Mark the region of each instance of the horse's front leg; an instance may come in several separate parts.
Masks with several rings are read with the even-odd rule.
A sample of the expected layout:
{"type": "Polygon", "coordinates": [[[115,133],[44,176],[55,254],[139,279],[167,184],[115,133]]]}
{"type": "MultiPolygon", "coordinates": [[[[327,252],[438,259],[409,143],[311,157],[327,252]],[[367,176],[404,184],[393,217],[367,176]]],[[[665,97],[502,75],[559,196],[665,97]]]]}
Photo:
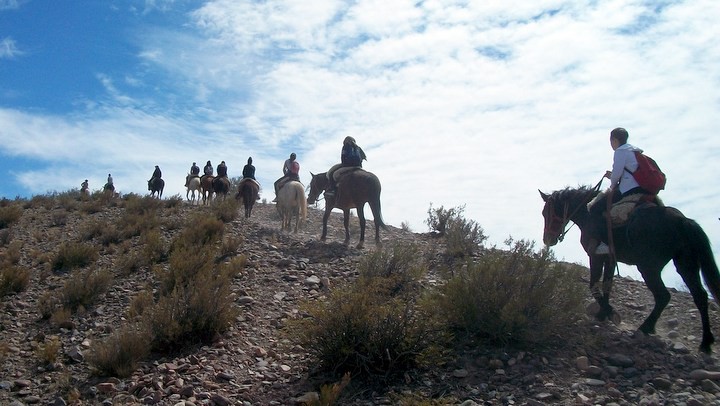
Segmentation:
{"type": "Polygon", "coordinates": [[[325,241],[326,240],[327,232],[327,223],[330,216],[332,210],[332,206],[327,206],[325,212],[323,216],[323,222],[322,231],[321,238],[320,236],[321,241],[325,241]]]}
{"type": "Polygon", "coordinates": [[[359,242],[357,246],[358,250],[364,247],[364,243],[366,223],[366,219],[365,219],[363,206],[359,206],[357,209],[357,213],[359,221],[360,227],[360,237],[359,242]]]}
{"type": "Polygon", "coordinates": [[[343,209],[343,213],[344,217],[343,221],[345,232],[345,239],[344,243],[346,246],[349,245],[350,240],[349,225],[349,220],[350,214],[349,209],[343,209]]]}

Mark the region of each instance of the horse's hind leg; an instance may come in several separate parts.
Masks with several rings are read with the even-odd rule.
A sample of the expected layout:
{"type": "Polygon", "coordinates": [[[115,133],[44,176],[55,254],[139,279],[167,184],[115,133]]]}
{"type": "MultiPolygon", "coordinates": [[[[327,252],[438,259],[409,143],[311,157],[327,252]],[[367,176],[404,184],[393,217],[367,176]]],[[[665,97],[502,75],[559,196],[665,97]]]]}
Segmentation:
{"type": "Polygon", "coordinates": [[[643,277],[646,285],[653,295],[655,303],[653,309],[639,328],[640,331],[646,334],[654,334],[656,323],[665,308],[669,302],[671,296],[661,277],[661,268],[648,269],[643,267],[637,267],[643,277]]]}
{"type": "MultiPolygon", "coordinates": [[[[344,243],[346,246],[349,245],[350,240],[349,225],[349,209],[343,209],[343,213],[344,217],[343,221],[345,232],[345,239],[344,243]]],[[[362,248],[362,240],[360,240],[358,247],[358,248],[362,248]]]]}
{"type": "Polygon", "coordinates": [[[593,255],[589,257],[590,261],[590,270],[591,272],[589,288],[600,309],[596,316],[599,320],[603,321],[614,314],[614,310],[609,302],[612,284],[612,280],[614,269],[614,262],[610,260],[608,256],[598,255],[593,255]],[[599,282],[602,276],[602,283],[599,282]]]}
{"type": "Polygon", "coordinates": [[[363,248],[364,244],[365,235],[366,221],[364,214],[364,209],[362,205],[358,205],[357,212],[358,217],[360,226],[360,238],[359,242],[357,246],[358,249],[363,248]]]}
{"type": "Polygon", "coordinates": [[[703,336],[699,350],[706,353],[711,353],[711,345],[715,342],[710,326],[708,310],[708,295],[702,285],[699,272],[700,270],[695,261],[689,260],[678,259],[674,260],[677,271],[681,276],[693,298],[693,300],[700,313],[701,317],[703,336]]]}

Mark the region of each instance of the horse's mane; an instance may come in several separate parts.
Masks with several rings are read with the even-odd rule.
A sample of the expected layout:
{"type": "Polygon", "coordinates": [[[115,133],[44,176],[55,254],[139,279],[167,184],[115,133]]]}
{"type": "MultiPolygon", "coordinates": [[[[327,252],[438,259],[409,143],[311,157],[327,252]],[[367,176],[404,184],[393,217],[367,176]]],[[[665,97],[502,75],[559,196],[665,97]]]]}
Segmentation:
{"type": "Polygon", "coordinates": [[[576,203],[581,204],[587,203],[599,193],[599,191],[592,187],[585,185],[575,187],[567,187],[564,189],[558,190],[552,193],[551,197],[555,204],[556,205],[561,205],[568,203],[572,205],[576,203]]]}

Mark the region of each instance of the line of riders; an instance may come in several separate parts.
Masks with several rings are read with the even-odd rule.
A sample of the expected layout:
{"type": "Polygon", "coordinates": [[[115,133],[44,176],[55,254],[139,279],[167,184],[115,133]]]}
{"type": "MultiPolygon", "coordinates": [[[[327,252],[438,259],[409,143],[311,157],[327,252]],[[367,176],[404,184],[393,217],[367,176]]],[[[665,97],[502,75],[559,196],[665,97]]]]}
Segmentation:
{"type": "MultiPolygon", "coordinates": [[[[329,186],[325,192],[326,196],[335,196],[337,182],[347,171],[337,171],[342,168],[362,168],[362,160],[367,160],[366,154],[353,138],[349,136],[344,139],[341,154],[341,162],[331,167],[327,172],[329,186]]],[[[299,181],[300,166],[296,155],[293,151],[283,165],[283,176],[274,182],[274,189],[276,197],[279,190],[287,183],[291,181],[299,181]]],[[[214,174],[214,167],[209,159],[203,169],[204,174],[200,175],[200,168],[194,161],[190,169],[190,173],[186,177],[185,187],[188,187],[192,178],[200,178],[201,185],[205,178],[214,174]]],[[[238,187],[242,187],[243,182],[251,181],[260,186],[255,177],[255,169],[250,156],[242,172],[242,178],[238,187]]],[[[213,180],[213,184],[220,178],[227,178],[227,165],[223,160],[217,167],[217,175],[213,180]]],[[[156,179],[162,179],[162,172],[157,164],[148,184],[152,185],[156,179]]],[[[108,173],[107,183],[103,186],[104,190],[114,190],[113,177],[108,173]]],[[[88,181],[86,178],[81,185],[81,193],[88,193],[88,181]]],[[[276,202],[277,198],[272,201],[276,202]]]]}

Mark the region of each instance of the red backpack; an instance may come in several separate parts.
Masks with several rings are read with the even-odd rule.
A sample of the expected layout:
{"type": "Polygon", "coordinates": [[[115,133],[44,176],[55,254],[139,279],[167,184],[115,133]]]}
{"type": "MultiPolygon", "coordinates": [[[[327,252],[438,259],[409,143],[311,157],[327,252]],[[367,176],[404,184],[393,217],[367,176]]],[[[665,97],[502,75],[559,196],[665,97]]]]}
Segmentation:
{"type": "Polygon", "coordinates": [[[635,151],[635,155],[638,165],[638,167],[635,172],[631,172],[626,168],[624,169],[631,173],[640,187],[651,194],[656,195],[661,190],[665,189],[666,180],[666,176],[660,169],[656,162],[651,158],[638,151],[635,151]]]}

